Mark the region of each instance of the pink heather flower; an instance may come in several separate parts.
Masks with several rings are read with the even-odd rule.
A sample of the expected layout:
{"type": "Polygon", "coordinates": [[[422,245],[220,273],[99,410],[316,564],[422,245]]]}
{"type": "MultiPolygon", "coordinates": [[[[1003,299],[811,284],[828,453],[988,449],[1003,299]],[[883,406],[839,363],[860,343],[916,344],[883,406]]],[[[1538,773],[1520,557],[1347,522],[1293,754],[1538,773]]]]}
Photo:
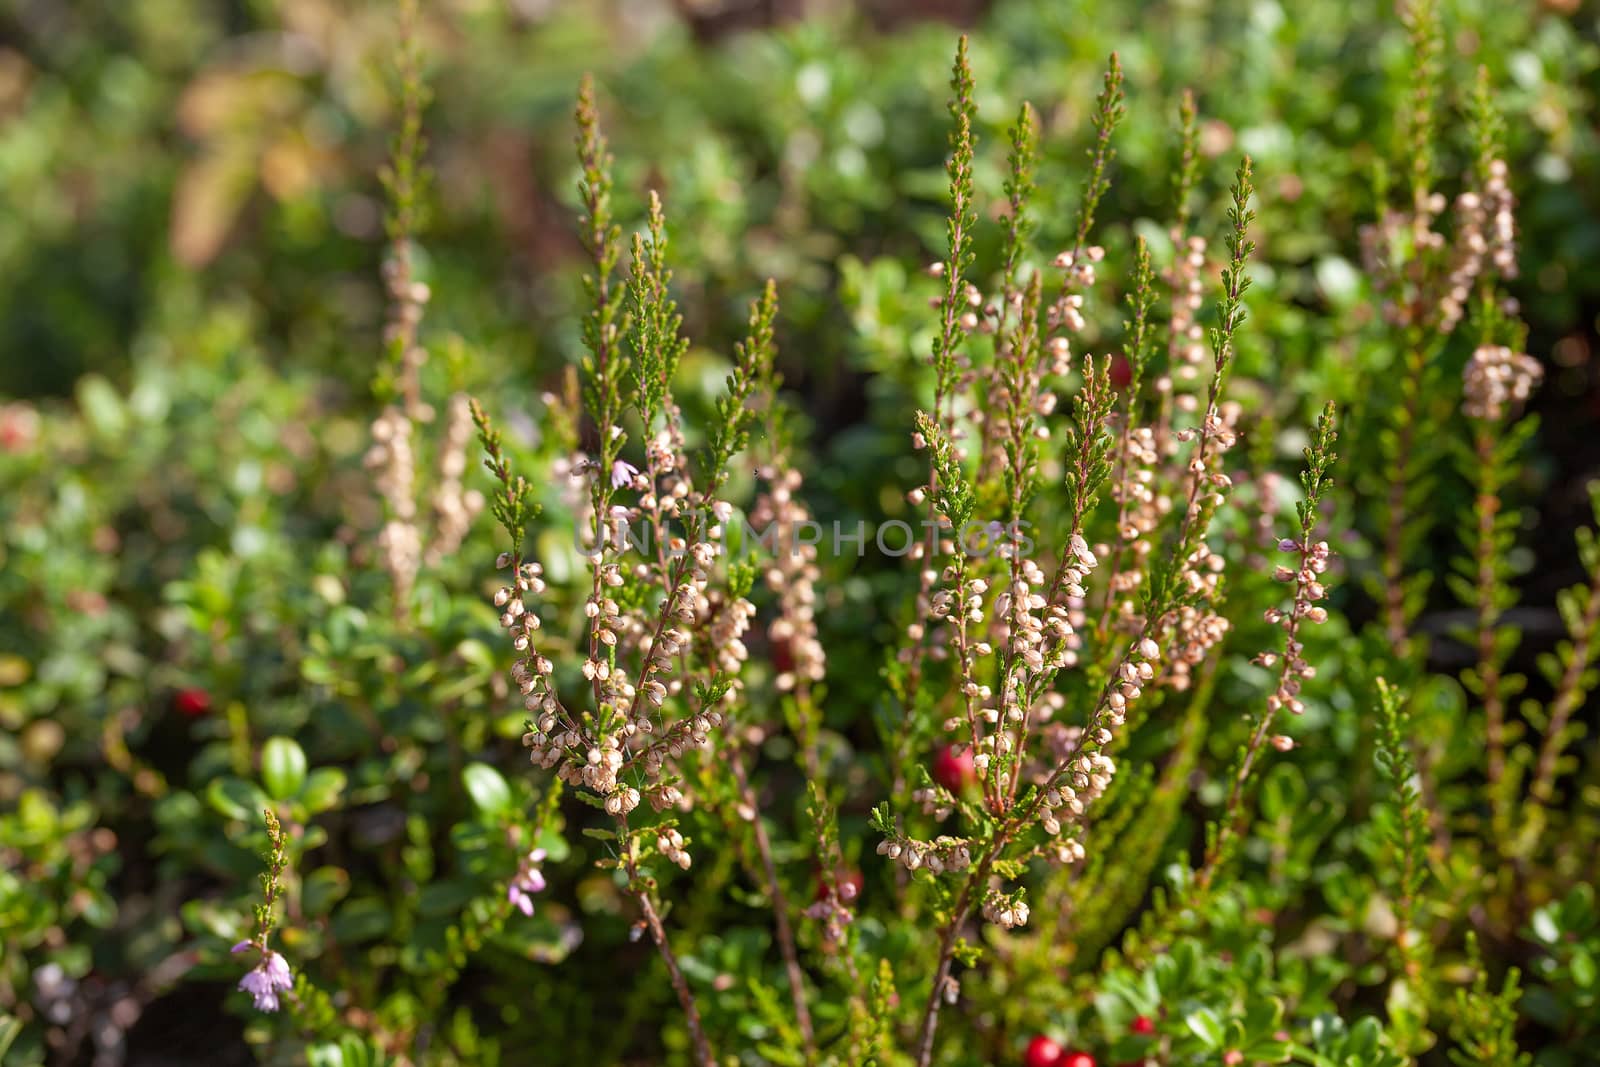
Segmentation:
{"type": "Polygon", "coordinates": [[[283,956],[275,952],[269,952],[264,963],[265,971],[269,980],[275,989],[282,991],[287,991],[293,987],[293,976],[283,956]]]}
{"type": "Polygon", "coordinates": [[[257,968],[250,971],[240,980],[238,988],[252,996],[254,1005],[257,1010],[265,1012],[276,1012],[280,1006],[277,994],[263,970],[257,968]]]}
{"type": "Polygon", "coordinates": [[[639,472],[635,466],[618,458],[613,464],[611,474],[611,484],[614,489],[624,488],[630,485],[639,472]]]}
{"type": "MultiPolygon", "coordinates": [[[[276,1012],[279,1008],[279,993],[289,991],[293,985],[293,976],[284,958],[276,952],[268,951],[263,954],[260,962],[239,981],[238,988],[252,996],[255,1009],[266,1012],[276,1012]]],[[[238,953],[254,947],[250,941],[244,941],[234,946],[231,952],[238,953]]]]}
{"type": "Polygon", "coordinates": [[[532,916],[534,911],[533,894],[541,892],[546,888],[546,881],[538,865],[547,857],[544,849],[533,849],[519,865],[519,869],[508,885],[508,900],[526,916],[532,916]]]}

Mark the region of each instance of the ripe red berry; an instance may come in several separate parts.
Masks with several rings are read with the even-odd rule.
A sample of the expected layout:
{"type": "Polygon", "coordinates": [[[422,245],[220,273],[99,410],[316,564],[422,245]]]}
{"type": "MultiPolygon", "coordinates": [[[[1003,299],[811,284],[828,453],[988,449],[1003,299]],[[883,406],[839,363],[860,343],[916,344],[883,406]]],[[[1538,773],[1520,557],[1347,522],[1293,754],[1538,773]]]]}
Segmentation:
{"type": "Polygon", "coordinates": [[[1109,373],[1110,380],[1113,387],[1119,390],[1126,389],[1132,380],[1132,371],[1131,364],[1125,356],[1119,353],[1114,356],[1112,362],[1109,373]]]}
{"type": "Polygon", "coordinates": [[[1059,1044],[1045,1035],[1037,1035],[1029,1041],[1023,1060],[1025,1067],[1060,1067],[1063,1050],[1059,1044]]]}
{"type": "Polygon", "coordinates": [[[849,903],[858,899],[864,888],[864,878],[859,870],[847,869],[840,872],[831,880],[827,878],[819,871],[816,881],[815,900],[820,902],[826,898],[831,888],[836,892],[842,902],[849,903]]]}
{"type": "Polygon", "coordinates": [[[959,753],[954,745],[946,745],[937,750],[934,755],[931,771],[933,779],[940,785],[954,793],[960,793],[976,781],[976,772],[972,753],[970,749],[962,749],[959,753]]]}
{"type": "Polygon", "coordinates": [[[1056,1067],[1096,1067],[1096,1062],[1093,1056],[1086,1052],[1075,1050],[1068,1050],[1056,1063],[1056,1067]]]}
{"type": "Polygon", "coordinates": [[[1130,1025],[1130,1031],[1135,1034],[1147,1036],[1153,1034],[1156,1029],[1155,1023],[1149,1016],[1139,1015],[1134,1019],[1130,1025]]]}
{"type": "Polygon", "coordinates": [[[177,711],[186,717],[193,718],[201,717],[209,713],[212,707],[210,694],[206,690],[196,687],[190,687],[178,691],[174,697],[174,704],[177,711]]]}

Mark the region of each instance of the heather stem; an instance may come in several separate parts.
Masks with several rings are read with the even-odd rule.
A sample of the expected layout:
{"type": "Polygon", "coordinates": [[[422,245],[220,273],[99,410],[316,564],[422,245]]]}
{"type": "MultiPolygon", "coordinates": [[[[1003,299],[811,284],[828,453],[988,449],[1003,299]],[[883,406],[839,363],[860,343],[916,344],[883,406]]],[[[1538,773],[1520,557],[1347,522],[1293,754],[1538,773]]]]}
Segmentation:
{"type": "Polygon", "coordinates": [[[628,875],[630,891],[639,905],[641,913],[668,971],[669,978],[680,1004],[695,1052],[695,1058],[700,1067],[715,1067],[716,1062],[704,1032],[696,1000],[681,970],[648,886],[640,880],[637,863],[631,845],[627,840],[628,824],[625,816],[616,816],[618,836],[623,848],[624,864],[628,875]]]}
{"type": "Polygon", "coordinates": [[[1422,378],[1424,374],[1426,354],[1423,344],[1419,341],[1408,346],[1401,381],[1402,392],[1398,408],[1399,425],[1396,430],[1393,467],[1389,474],[1389,486],[1382,566],[1384,582],[1383,617],[1386,637],[1391,648],[1403,656],[1408,643],[1410,626],[1404,588],[1404,544],[1411,456],[1417,419],[1420,415],[1422,378]]]}
{"type": "Polygon", "coordinates": [[[1497,808],[1503,806],[1498,789],[1505,767],[1504,702],[1500,684],[1500,665],[1495,646],[1495,633],[1499,615],[1496,592],[1499,581],[1496,568],[1495,521],[1500,505],[1494,473],[1493,438],[1490,425],[1480,420],[1475,426],[1474,443],[1478,467],[1479,485],[1474,506],[1477,523],[1477,645],[1478,667],[1485,705],[1488,783],[1497,808]]]}
{"type": "Polygon", "coordinates": [[[779,880],[769,837],[759,815],[755,795],[740,753],[734,750],[730,755],[730,763],[738,786],[741,803],[755,815],[751,820],[753,834],[762,863],[768,890],[772,901],[776,937],[783,957],[797,1022],[803,1042],[806,1064],[814,1063],[816,1059],[814,1028],[807,1002],[803,974],[789,918],[789,905],[779,880]]]}
{"type": "Polygon", "coordinates": [[[1008,839],[1007,833],[1001,832],[965,882],[947,923],[942,932],[939,955],[921,1025],[917,1045],[917,1067],[928,1067],[932,1060],[939,1015],[944,993],[944,988],[949,978],[956,939],[969,911],[974,891],[987,880],[989,869],[1008,839]]]}

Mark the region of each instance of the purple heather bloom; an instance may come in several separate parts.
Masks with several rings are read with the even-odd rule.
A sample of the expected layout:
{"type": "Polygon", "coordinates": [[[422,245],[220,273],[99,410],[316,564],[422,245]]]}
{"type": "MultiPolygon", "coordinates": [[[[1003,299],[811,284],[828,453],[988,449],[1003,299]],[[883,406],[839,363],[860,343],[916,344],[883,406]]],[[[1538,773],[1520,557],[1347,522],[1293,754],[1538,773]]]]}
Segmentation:
{"type": "Polygon", "coordinates": [[[532,898],[519,887],[514,881],[508,888],[508,900],[526,916],[531,917],[534,912],[534,906],[532,898]]]}
{"type": "Polygon", "coordinates": [[[293,987],[293,977],[284,957],[275,952],[268,952],[265,962],[264,968],[268,978],[275,989],[285,992],[293,987]]]}
{"type": "Polygon", "coordinates": [[[254,943],[249,940],[245,940],[239,942],[230,949],[231,953],[236,954],[243,952],[254,947],[254,943]]]}
{"type": "Polygon", "coordinates": [[[630,485],[639,472],[635,466],[621,459],[616,459],[613,464],[611,474],[611,484],[614,489],[621,489],[630,485]]]}
{"type": "MultiPolygon", "coordinates": [[[[293,985],[293,976],[284,958],[276,952],[269,951],[263,954],[261,961],[240,980],[237,988],[251,995],[258,1010],[266,1012],[276,1012],[279,1007],[279,993],[289,991],[293,985]]],[[[250,942],[242,942],[231,950],[237,954],[252,946],[250,942]]]]}
{"type": "Polygon", "coordinates": [[[239,982],[238,988],[252,996],[256,1010],[275,1013],[279,1007],[277,993],[263,968],[257,967],[248,972],[239,982]]]}
{"type": "Polygon", "coordinates": [[[546,881],[537,865],[545,859],[547,853],[542,849],[533,849],[519,865],[519,869],[508,885],[508,900],[526,916],[532,916],[534,909],[532,894],[542,892],[546,887],[546,881]]]}

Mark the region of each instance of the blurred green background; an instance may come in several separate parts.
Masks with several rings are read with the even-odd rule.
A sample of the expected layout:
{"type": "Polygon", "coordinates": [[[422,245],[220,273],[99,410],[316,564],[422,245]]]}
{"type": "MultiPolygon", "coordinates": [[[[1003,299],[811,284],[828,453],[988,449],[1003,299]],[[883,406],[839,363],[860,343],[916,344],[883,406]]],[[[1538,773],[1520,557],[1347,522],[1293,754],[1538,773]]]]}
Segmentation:
{"type": "MultiPolygon", "coordinates": [[[[1199,94],[1213,199],[1238,151],[1253,153],[1262,182],[1264,248],[1280,290],[1308,303],[1354,299],[1354,226],[1371,215],[1373,165],[1389,150],[1406,51],[1388,0],[1288,4],[1272,0],[1141,2],[838,0],[438,0],[429,7],[425,46],[436,98],[427,119],[438,192],[426,243],[437,320],[491,353],[498,373],[534,380],[571,356],[575,344],[569,110],[578,73],[593,69],[619,158],[623,208],[636,208],[646,183],[662,186],[679,243],[692,334],[710,344],[723,340],[737,302],[766,274],[780,281],[796,379],[832,403],[853,397],[840,381],[872,360],[878,335],[856,328],[888,293],[876,256],[931,253],[942,237],[943,82],[954,20],[973,29],[984,135],[995,139],[1023,96],[1045,107],[1048,200],[1074,196],[1086,115],[1105,54],[1120,50],[1131,100],[1109,217],[1165,218],[1176,92],[1187,85],[1199,94]]],[[[86,370],[121,382],[202,308],[230,307],[277,367],[325,375],[332,387],[363,392],[378,344],[381,193],[375,177],[393,118],[389,66],[395,29],[387,4],[315,0],[225,3],[8,0],[0,8],[0,192],[8,210],[0,244],[0,393],[63,396],[86,370]]],[[[1503,89],[1527,260],[1521,290],[1538,348],[1573,364],[1587,358],[1600,284],[1600,181],[1596,180],[1594,4],[1453,2],[1452,82],[1483,62],[1503,89]]],[[[998,152],[980,180],[997,186],[998,152]]]]}

